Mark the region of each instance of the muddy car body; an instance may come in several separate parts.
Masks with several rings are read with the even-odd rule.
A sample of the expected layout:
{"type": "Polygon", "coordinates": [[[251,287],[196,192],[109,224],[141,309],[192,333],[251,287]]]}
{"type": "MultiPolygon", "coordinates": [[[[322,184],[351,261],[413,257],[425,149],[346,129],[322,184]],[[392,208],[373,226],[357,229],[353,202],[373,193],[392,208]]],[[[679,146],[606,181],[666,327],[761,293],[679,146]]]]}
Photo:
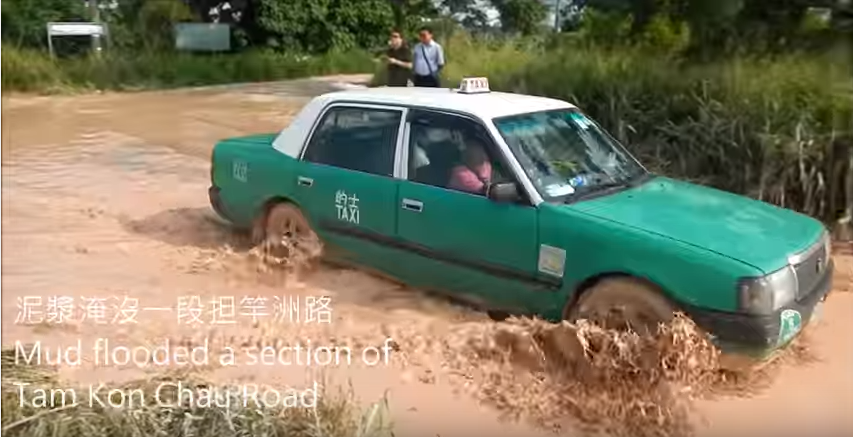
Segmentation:
{"type": "Polygon", "coordinates": [[[443,291],[478,303],[493,311],[537,315],[550,320],[585,318],[628,323],[636,329],[647,329],[681,311],[692,317],[724,350],[763,356],[789,343],[815,315],[831,287],[832,267],[829,236],[820,221],[753,199],[649,173],[626,149],[573,105],[559,100],[476,89],[481,82],[466,82],[459,89],[379,88],[337,92],[315,97],[280,133],[225,139],[215,146],[212,157],[210,200],[218,214],[239,227],[255,228],[270,241],[280,241],[284,232],[306,232],[323,240],[327,257],[377,270],[418,288],[443,291]],[[454,172],[477,171],[462,157],[473,142],[485,147],[492,174],[478,178],[485,188],[475,193],[451,188],[454,172]]]}

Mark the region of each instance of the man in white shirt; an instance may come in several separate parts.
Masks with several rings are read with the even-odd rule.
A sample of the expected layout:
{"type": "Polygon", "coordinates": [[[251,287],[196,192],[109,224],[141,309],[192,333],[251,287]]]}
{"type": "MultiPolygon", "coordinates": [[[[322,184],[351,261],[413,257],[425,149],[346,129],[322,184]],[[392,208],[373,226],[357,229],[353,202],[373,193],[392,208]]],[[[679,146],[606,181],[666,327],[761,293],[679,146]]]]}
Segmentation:
{"type": "Polygon", "coordinates": [[[440,87],[440,73],[445,64],[443,49],[438,43],[434,41],[431,29],[424,27],[419,30],[419,43],[415,45],[412,55],[413,59],[412,65],[414,86],[421,87],[440,87]]]}

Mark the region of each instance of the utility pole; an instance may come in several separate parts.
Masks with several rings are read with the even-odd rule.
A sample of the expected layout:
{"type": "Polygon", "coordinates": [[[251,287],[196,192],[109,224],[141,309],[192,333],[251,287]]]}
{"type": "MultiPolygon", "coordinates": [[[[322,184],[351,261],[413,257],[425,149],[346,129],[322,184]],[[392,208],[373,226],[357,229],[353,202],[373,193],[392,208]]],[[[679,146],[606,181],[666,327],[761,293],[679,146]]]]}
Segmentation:
{"type": "MultiPolygon", "coordinates": [[[[88,0],[89,5],[91,10],[92,22],[100,25],[100,15],[99,0],[88,0]]],[[[92,34],[92,49],[95,55],[95,56],[101,57],[102,47],[102,42],[100,33],[92,34]]]]}
{"type": "Polygon", "coordinates": [[[555,1],[554,12],[554,28],[555,32],[560,32],[560,0],[553,0],[555,1]]]}

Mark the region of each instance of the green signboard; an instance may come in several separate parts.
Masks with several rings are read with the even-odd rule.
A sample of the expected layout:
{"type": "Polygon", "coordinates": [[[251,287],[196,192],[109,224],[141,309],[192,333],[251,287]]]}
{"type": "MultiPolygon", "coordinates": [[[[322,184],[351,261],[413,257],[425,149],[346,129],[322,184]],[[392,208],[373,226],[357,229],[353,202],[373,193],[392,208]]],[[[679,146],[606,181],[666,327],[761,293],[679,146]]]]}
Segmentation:
{"type": "Polygon", "coordinates": [[[229,24],[213,23],[179,23],[175,25],[175,42],[177,50],[198,51],[229,51],[231,47],[230,28],[229,24]]]}

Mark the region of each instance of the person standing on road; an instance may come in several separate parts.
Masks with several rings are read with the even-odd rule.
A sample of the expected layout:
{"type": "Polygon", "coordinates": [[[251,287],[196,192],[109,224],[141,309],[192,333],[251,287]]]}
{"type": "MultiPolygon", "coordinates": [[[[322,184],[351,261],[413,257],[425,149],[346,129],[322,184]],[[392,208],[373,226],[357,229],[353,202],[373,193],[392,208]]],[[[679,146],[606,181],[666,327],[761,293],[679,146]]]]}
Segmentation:
{"type": "Polygon", "coordinates": [[[392,87],[407,87],[410,76],[412,67],[412,59],[411,52],[403,40],[400,32],[395,30],[390,33],[389,47],[386,52],[387,72],[387,86],[392,87]]]}
{"type": "Polygon", "coordinates": [[[445,64],[444,54],[442,46],[434,41],[432,31],[427,27],[422,27],[419,32],[419,38],[420,42],[414,47],[413,54],[413,82],[415,87],[440,87],[440,73],[445,64]]]}

